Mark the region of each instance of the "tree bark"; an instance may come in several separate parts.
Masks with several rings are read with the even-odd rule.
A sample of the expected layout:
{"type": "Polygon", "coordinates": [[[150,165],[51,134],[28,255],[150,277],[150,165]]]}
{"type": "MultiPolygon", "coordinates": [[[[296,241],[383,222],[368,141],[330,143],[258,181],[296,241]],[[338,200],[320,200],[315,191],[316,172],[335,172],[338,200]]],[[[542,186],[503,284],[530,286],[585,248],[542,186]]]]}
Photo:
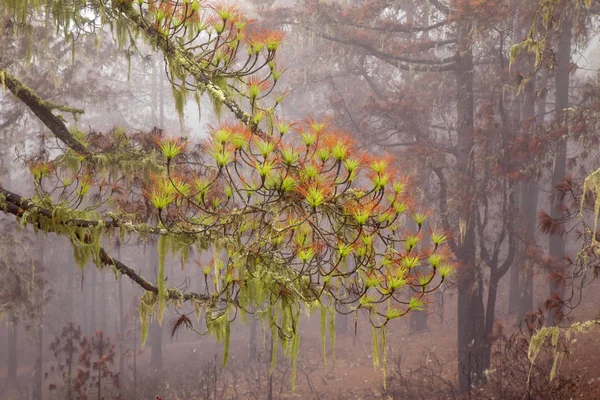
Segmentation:
{"type": "MultiPolygon", "coordinates": [[[[518,255],[511,271],[510,313],[517,313],[517,324],[529,312],[533,309],[533,267],[528,253],[535,245],[536,220],[537,216],[538,182],[538,176],[537,171],[529,171],[524,181],[520,185],[520,196],[519,201],[523,226],[521,232],[523,236],[518,245],[518,255]]],[[[521,129],[531,139],[535,136],[535,107],[536,99],[535,80],[532,79],[524,85],[524,97],[521,112],[521,129]]],[[[528,69],[534,65],[529,59],[528,69]]]]}
{"type": "Polygon", "coordinates": [[[18,320],[15,314],[11,312],[10,322],[8,326],[7,351],[7,373],[8,381],[14,381],[16,379],[18,363],[17,354],[17,338],[18,320]]]}
{"type": "MultiPolygon", "coordinates": [[[[565,139],[567,127],[565,119],[565,111],[569,106],[569,68],[571,52],[572,26],[570,16],[566,15],[563,21],[562,30],[560,34],[557,53],[557,63],[555,80],[556,88],[556,99],[555,122],[564,132],[557,145],[553,171],[552,172],[551,203],[550,216],[554,219],[561,219],[564,214],[561,204],[559,192],[555,187],[566,176],[566,156],[567,144],[565,139]]],[[[563,318],[563,308],[561,301],[564,295],[564,281],[558,277],[562,274],[565,265],[564,261],[565,247],[564,232],[560,230],[555,234],[549,236],[549,253],[552,265],[551,266],[550,293],[550,305],[547,320],[548,325],[559,325],[563,318]]]]}
{"type": "Polygon", "coordinates": [[[483,376],[484,368],[483,358],[485,349],[484,338],[485,313],[483,303],[483,284],[481,275],[476,269],[476,255],[474,209],[474,160],[472,153],[474,142],[473,58],[469,37],[472,24],[464,20],[459,22],[458,33],[458,55],[456,79],[457,83],[457,129],[458,141],[456,166],[459,177],[464,183],[461,195],[461,202],[458,209],[460,231],[459,235],[457,257],[461,267],[458,276],[458,362],[459,386],[462,391],[466,391],[483,376]]]}

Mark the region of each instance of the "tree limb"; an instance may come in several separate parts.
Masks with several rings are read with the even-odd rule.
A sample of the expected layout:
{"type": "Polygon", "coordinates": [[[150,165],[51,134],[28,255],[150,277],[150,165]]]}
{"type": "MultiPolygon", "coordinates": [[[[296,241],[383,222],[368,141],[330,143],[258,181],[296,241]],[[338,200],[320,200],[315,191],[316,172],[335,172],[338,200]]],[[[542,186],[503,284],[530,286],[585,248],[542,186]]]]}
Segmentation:
{"type": "MultiPolygon", "coordinates": [[[[0,187],[0,207],[5,213],[14,215],[18,218],[23,217],[25,211],[32,211],[47,218],[52,218],[52,212],[42,207],[35,205],[31,200],[0,187]]],[[[133,269],[120,261],[108,255],[104,248],[100,246],[99,255],[100,261],[105,265],[113,266],[120,272],[125,275],[143,290],[158,293],[158,287],[151,283],[133,269]]],[[[61,222],[66,225],[84,227],[94,227],[102,223],[110,226],[111,221],[93,221],[77,219],[61,222]]],[[[191,301],[208,302],[214,300],[212,297],[191,292],[182,294],[184,301],[191,301]]],[[[175,300],[181,299],[180,292],[173,288],[168,290],[168,298],[175,300]]],[[[28,221],[41,229],[42,227],[39,220],[32,219],[28,221]]],[[[48,227],[47,232],[56,232],[50,227],[48,227]]],[[[111,227],[119,226],[115,221],[111,227]]]]}
{"type": "Polygon", "coordinates": [[[361,24],[353,24],[338,22],[333,22],[341,25],[367,30],[390,33],[408,33],[425,32],[436,29],[442,27],[446,25],[451,21],[447,20],[444,20],[437,23],[431,25],[425,26],[417,26],[410,24],[390,24],[380,23],[376,26],[372,26],[361,24]]]}
{"type": "Polygon", "coordinates": [[[369,54],[387,62],[392,65],[401,70],[419,72],[439,72],[455,70],[457,57],[453,56],[442,59],[413,59],[394,55],[378,50],[373,47],[366,44],[358,42],[354,40],[347,40],[341,39],[325,34],[319,34],[319,36],[327,40],[346,45],[357,47],[367,51],[369,54]]]}
{"type": "Polygon", "coordinates": [[[33,112],[56,137],[77,153],[81,155],[88,155],[89,153],[85,146],[74,137],[65,125],[62,117],[56,115],[51,111],[57,108],[57,110],[74,114],[82,114],[83,110],[72,108],[42,100],[37,94],[14,77],[5,70],[0,70],[0,76],[5,86],[33,112]]]}
{"type": "Polygon", "coordinates": [[[152,26],[147,25],[141,15],[133,9],[131,2],[121,1],[115,4],[115,8],[128,19],[150,39],[154,41],[156,45],[164,54],[170,63],[177,64],[191,75],[206,91],[210,96],[217,100],[228,108],[240,122],[244,124],[255,133],[259,133],[258,128],[251,115],[243,110],[232,98],[213,82],[211,78],[198,62],[191,51],[178,44],[152,26]]]}

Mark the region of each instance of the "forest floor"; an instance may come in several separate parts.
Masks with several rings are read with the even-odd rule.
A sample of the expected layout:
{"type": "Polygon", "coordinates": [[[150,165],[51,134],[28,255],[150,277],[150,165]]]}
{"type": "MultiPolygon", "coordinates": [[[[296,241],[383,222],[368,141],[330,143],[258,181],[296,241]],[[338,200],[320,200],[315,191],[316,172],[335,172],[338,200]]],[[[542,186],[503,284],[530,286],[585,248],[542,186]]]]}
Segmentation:
{"type": "MultiPolygon", "coordinates": [[[[319,316],[315,315],[302,322],[300,335],[301,341],[297,367],[297,379],[295,393],[290,390],[291,370],[289,361],[281,358],[275,369],[273,383],[273,399],[367,399],[382,398],[384,377],[382,371],[373,367],[370,326],[364,321],[359,321],[356,336],[351,317],[348,321],[348,330],[344,333],[338,318],[334,368],[329,333],[326,334],[328,351],[327,366],[323,363],[319,330],[319,316]]],[[[217,397],[230,398],[237,391],[237,398],[264,398],[270,358],[259,327],[258,346],[262,359],[259,367],[248,365],[249,329],[234,329],[231,340],[229,365],[221,371],[220,364],[223,347],[212,338],[204,337],[186,342],[178,342],[165,338],[163,352],[164,380],[186,377],[199,377],[188,384],[204,385],[205,389],[185,392],[194,394],[192,398],[206,398],[211,379],[215,380],[217,397]],[[220,371],[207,378],[208,367],[220,371]]],[[[433,361],[441,367],[441,376],[451,382],[456,382],[456,321],[455,298],[446,298],[443,321],[438,313],[430,314],[428,331],[411,333],[408,320],[395,322],[388,330],[387,340],[388,350],[388,376],[400,365],[405,372],[433,361]]],[[[596,334],[578,335],[561,367],[563,371],[575,370],[587,381],[600,385],[600,335],[596,334]]],[[[6,369],[0,369],[0,399],[17,399],[29,392],[26,388],[31,379],[32,364],[23,362],[19,367],[17,382],[6,382],[6,369]]],[[[587,291],[586,301],[573,314],[574,320],[587,320],[597,316],[600,299],[600,284],[587,291]]],[[[151,350],[148,346],[138,355],[137,362],[140,372],[140,387],[152,381],[154,374],[149,367],[151,350]]],[[[497,320],[503,324],[507,335],[517,331],[514,323],[505,311],[507,306],[499,301],[497,320]]],[[[153,395],[145,394],[151,400],[158,394],[165,400],[171,399],[168,394],[171,390],[168,384],[157,386],[153,395]]],[[[50,361],[44,364],[44,371],[51,374],[45,381],[45,387],[54,380],[52,370],[54,363],[50,361]]],[[[193,337],[184,334],[184,339],[193,337]]],[[[126,362],[131,365],[131,358],[126,362]]],[[[187,398],[179,396],[172,398],[187,398]]]]}

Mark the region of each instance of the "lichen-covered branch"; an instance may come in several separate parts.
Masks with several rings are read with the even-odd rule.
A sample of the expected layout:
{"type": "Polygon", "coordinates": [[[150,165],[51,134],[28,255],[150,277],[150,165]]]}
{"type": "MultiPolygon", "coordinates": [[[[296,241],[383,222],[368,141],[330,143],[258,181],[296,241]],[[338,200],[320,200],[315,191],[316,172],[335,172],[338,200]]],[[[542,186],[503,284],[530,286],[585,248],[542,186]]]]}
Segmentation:
{"type": "Polygon", "coordinates": [[[64,123],[64,121],[61,117],[54,114],[51,110],[57,110],[74,114],[82,114],[83,110],[55,104],[41,99],[36,93],[10,74],[5,70],[0,70],[0,79],[3,85],[7,88],[18,98],[49,128],[56,137],[80,155],[87,155],[89,153],[85,146],[75,138],[73,136],[64,123]]]}
{"type": "MultiPolygon", "coordinates": [[[[28,210],[29,223],[35,226],[39,229],[43,227],[39,220],[40,217],[52,219],[52,212],[35,204],[31,200],[0,187],[0,209],[19,218],[23,217],[28,210]]],[[[158,293],[158,287],[151,283],[133,269],[120,261],[108,255],[104,248],[100,246],[99,258],[103,265],[111,266],[121,273],[126,276],[144,290],[149,292],[158,293]]],[[[209,296],[202,295],[195,293],[180,293],[176,288],[167,288],[168,299],[187,301],[193,300],[197,302],[204,303],[214,300],[209,296]]],[[[106,228],[122,226],[123,224],[117,221],[90,221],[78,219],[63,221],[63,224],[85,228],[97,226],[103,224],[106,228]]],[[[51,226],[46,226],[45,232],[56,232],[57,230],[51,226]]],[[[148,228],[156,233],[160,233],[161,230],[154,228],[148,228]]]]}
{"type": "Polygon", "coordinates": [[[131,3],[121,1],[116,4],[115,8],[128,18],[140,31],[146,34],[164,54],[170,62],[176,64],[189,73],[204,90],[213,98],[221,104],[225,105],[233,114],[237,119],[256,133],[258,128],[251,115],[243,110],[238,103],[214,82],[206,71],[196,59],[192,53],[183,46],[174,42],[165,34],[161,32],[154,27],[147,24],[142,17],[133,7],[131,3]]]}

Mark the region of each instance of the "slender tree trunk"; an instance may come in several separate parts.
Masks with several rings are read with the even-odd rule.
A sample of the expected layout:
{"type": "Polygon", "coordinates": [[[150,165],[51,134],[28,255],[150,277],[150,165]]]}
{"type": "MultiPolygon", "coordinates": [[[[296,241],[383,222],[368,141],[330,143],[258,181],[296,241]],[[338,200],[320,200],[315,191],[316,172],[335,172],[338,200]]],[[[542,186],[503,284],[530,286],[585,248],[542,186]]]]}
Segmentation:
{"type": "MultiPolygon", "coordinates": [[[[561,204],[559,193],[555,187],[566,176],[566,156],[567,144],[565,139],[567,127],[565,123],[565,111],[569,106],[569,68],[571,51],[572,25],[569,15],[564,19],[557,52],[557,63],[555,80],[556,88],[556,100],[555,121],[565,133],[557,144],[552,179],[550,216],[554,219],[561,219],[564,214],[561,204]]],[[[550,280],[550,291],[551,305],[548,313],[547,324],[552,325],[560,324],[563,318],[563,308],[560,302],[564,294],[564,281],[558,277],[564,267],[565,241],[563,231],[559,230],[556,234],[549,236],[549,253],[551,260],[551,272],[553,276],[550,280]]]]}
{"type": "Polygon", "coordinates": [[[18,321],[17,316],[12,312],[10,316],[10,321],[8,327],[7,354],[8,358],[7,363],[7,373],[8,381],[13,383],[16,378],[18,362],[17,364],[17,337],[18,321]]]}
{"type": "MultiPolygon", "coordinates": [[[[535,238],[538,196],[539,189],[537,180],[534,177],[526,186],[526,190],[523,202],[523,206],[524,220],[526,225],[525,238],[525,245],[528,249],[532,249],[535,245],[535,238]]],[[[534,266],[529,255],[525,253],[525,267],[520,276],[521,282],[520,286],[521,290],[521,300],[519,306],[518,317],[521,321],[525,316],[525,314],[533,310],[534,290],[533,280],[534,274],[534,266]]]]}
{"type": "MultiPolygon", "coordinates": [[[[17,316],[13,311],[9,315],[8,333],[7,342],[7,376],[9,382],[14,382],[17,376],[18,362],[17,354],[18,324],[18,320],[17,316]]],[[[2,164],[2,174],[0,174],[1,183],[7,187],[10,187],[11,183],[11,172],[9,168],[9,159],[7,153],[1,154],[0,161],[2,164]]]]}
{"type": "Polygon", "coordinates": [[[157,86],[158,88],[157,79],[157,67],[156,65],[159,61],[153,56],[152,63],[152,92],[151,109],[152,123],[155,128],[158,124],[157,112],[158,114],[158,93],[157,86]]]}
{"type": "MultiPolygon", "coordinates": [[[[124,352],[125,330],[124,303],[123,296],[122,283],[122,279],[118,279],[118,291],[119,313],[119,334],[120,338],[119,343],[119,370],[122,377],[125,373],[125,357],[124,352]]],[[[121,250],[119,245],[117,252],[118,259],[121,259],[121,250]]]]}
{"type": "MultiPolygon", "coordinates": [[[[518,204],[520,204],[522,220],[522,241],[518,242],[516,260],[511,270],[510,313],[517,313],[517,322],[521,321],[525,314],[533,309],[533,267],[530,262],[528,253],[535,245],[535,233],[537,213],[538,182],[538,174],[534,171],[529,171],[525,181],[520,184],[518,204]]],[[[524,134],[532,138],[535,134],[535,105],[536,99],[535,80],[531,79],[524,87],[524,96],[521,113],[521,129],[524,134]]],[[[527,65],[527,69],[531,69],[534,64],[530,61],[527,65]]]]}
{"type": "Polygon", "coordinates": [[[483,367],[482,365],[483,371],[489,369],[491,357],[492,339],[491,338],[493,331],[495,320],[495,312],[499,281],[501,277],[497,273],[493,272],[492,273],[489,280],[487,301],[485,321],[485,331],[484,335],[485,345],[485,351],[482,357],[483,367]]]}
{"type": "MultiPolygon", "coordinates": [[[[163,358],[162,355],[162,329],[155,318],[150,324],[149,331],[150,329],[149,336],[151,347],[151,366],[158,370],[162,369],[163,358]]],[[[158,249],[156,244],[154,244],[149,248],[150,253],[149,260],[150,268],[152,268],[153,273],[156,273],[158,266],[158,249]]]]}
{"type": "Polygon", "coordinates": [[[97,276],[98,272],[96,266],[94,265],[90,267],[91,273],[91,295],[90,314],[89,319],[90,317],[90,335],[92,335],[96,332],[97,328],[96,323],[96,306],[97,276]]]}
{"type": "Polygon", "coordinates": [[[256,316],[257,315],[252,314],[251,316],[252,320],[250,327],[250,332],[249,355],[249,361],[251,362],[255,359],[257,351],[257,340],[258,320],[256,316]]]}
{"type": "Polygon", "coordinates": [[[36,284],[36,289],[35,293],[37,306],[37,325],[35,328],[35,335],[34,344],[36,352],[33,375],[32,398],[34,400],[42,400],[43,396],[43,338],[44,328],[43,324],[44,320],[44,288],[43,271],[45,267],[44,257],[45,255],[45,238],[41,237],[39,247],[39,262],[36,271],[36,276],[35,280],[36,284]]]}
{"type": "Polygon", "coordinates": [[[88,336],[92,333],[90,327],[90,320],[88,317],[88,307],[89,301],[86,288],[85,289],[84,284],[86,283],[85,279],[86,273],[82,270],[80,270],[81,275],[80,290],[81,301],[82,305],[78,308],[82,312],[83,328],[83,332],[84,336],[88,336]]]}
{"type": "MultiPolygon", "coordinates": [[[[267,399],[269,400],[273,400],[273,374],[269,372],[268,375],[268,392],[267,399]]],[[[278,339],[272,337],[271,340],[271,346],[269,354],[272,354],[273,352],[274,341],[278,339]]],[[[268,365],[270,365],[270,359],[271,358],[267,358],[269,361],[268,360],[268,365]]],[[[269,370],[267,371],[270,371],[270,367],[269,370]]]]}
{"type": "Polygon", "coordinates": [[[101,298],[100,305],[100,329],[105,332],[108,332],[107,319],[106,304],[109,300],[109,298],[106,287],[106,283],[104,274],[102,271],[98,271],[100,278],[100,300],[101,298]]]}
{"type": "Polygon", "coordinates": [[[137,348],[136,344],[137,336],[137,319],[134,318],[133,321],[133,400],[137,400],[137,348]]]}
{"type": "Polygon", "coordinates": [[[73,263],[69,263],[67,274],[67,290],[68,294],[67,295],[67,323],[73,321],[74,309],[74,269],[77,267],[73,263]]]}
{"type": "MultiPolygon", "coordinates": [[[[518,255],[511,266],[509,273],[509,280],[510,284],[509,295],[509,314],[514,315],[518,313],[521,301],[522,294],[521,281],[520,276],[524,267],[524,253],[526,249],[518,238],[516,241],[516,251],[518,255]]],[[[520,204],[524,196],[526,185],[525,183],[519,183],[516,191],[516,203],[520,204]]]]}
{"type": "Polygon", "coordinates": [[[165,65],[161,62],[158,71],[160,73],[159,88],[159,126],[161,129],[165,129],[165,114],[164,112],[165,108],[165,80],[165,72],[163,66],[165,65]]]}

